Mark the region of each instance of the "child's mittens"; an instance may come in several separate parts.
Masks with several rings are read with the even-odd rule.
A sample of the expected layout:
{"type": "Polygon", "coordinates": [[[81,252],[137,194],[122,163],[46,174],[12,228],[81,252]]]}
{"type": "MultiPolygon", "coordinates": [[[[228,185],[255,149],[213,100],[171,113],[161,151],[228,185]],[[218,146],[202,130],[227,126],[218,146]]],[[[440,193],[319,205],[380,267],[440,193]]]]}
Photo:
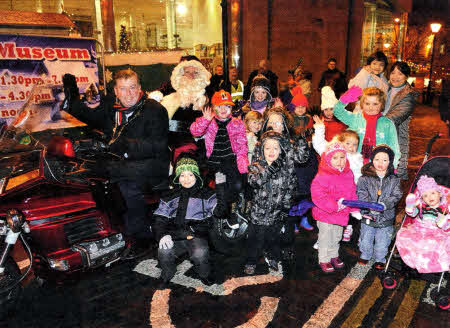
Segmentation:
{"type": "Polygon", "coordinates": [[[360,87],[356,86],[353,86],[347,90],[340,98],[339,100],[344,104],[346,104],[357,101],[362,94],[362,90],[360,87]]]}
{"type": "Polygon", "coordinates": [[[337,203],[338,207],[337,211],[339,212],[340,211],[346,208],[346,206],[341,203],[344,201],[344,198],[340,198],[342,199],[339,199],[337,203]]]}
{"type": "Polygon", "coordinates": [[[405,203],[406,203],[405,209],[405,213],[409,215],[409,216],[413,215],[414,209],[417,206],[418,200],[415,194],[411,193],[406,197],[405,203]]]}
{"type": "Polygon", "coordinates": [[[437,218],[436,224],[439,228],[445,230],[449,230],[450,228],[450,216],[439,213],[438,216],[438,220],[437,218]]]}
{"type": "Polygon", "coordinates": [[[352,211],[354,212],[350,212],[350,215],[354,217],[355,219],[360,220],[362,219],[362,215],[360,211],[352,211]]]}

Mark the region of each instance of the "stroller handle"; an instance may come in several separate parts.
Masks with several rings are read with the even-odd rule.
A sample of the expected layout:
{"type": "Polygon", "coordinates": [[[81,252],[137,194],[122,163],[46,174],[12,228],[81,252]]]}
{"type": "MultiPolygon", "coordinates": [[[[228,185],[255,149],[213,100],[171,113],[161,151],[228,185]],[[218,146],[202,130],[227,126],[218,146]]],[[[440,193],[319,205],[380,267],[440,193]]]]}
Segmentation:
{"type": "Polygon", "coordinates": [[[442,133],[436,133],[429,141],[427,145],[423,162],[427,161],[429,154],[431,150],[432,146],[436,140],[442,136],[442,133]]]}

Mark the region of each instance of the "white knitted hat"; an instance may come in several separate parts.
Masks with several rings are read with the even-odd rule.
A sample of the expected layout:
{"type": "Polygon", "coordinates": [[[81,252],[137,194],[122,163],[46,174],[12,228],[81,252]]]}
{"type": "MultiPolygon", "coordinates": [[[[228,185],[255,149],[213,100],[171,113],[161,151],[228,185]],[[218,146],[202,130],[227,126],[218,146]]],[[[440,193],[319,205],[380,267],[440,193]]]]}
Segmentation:
{"type": "Polygon", "coordinates": [[[321,109],[323,110],[327,108],[333,108],[336,103],[338,102],[338,99],[336,97],[334,92],[331,87],[327,86],[326,86],[321,89],[321,109]]]}

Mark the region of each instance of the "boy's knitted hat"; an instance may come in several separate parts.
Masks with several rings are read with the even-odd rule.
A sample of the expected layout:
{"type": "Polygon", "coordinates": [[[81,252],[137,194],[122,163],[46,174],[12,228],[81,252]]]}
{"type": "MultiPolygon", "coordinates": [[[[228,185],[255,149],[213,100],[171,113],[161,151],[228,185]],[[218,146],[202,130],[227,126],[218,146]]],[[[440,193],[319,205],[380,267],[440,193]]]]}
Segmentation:
{"type": "Polygon", "coordinates": [[[183,171],[189,171],[193,173],[194,175],[201,183],[202,185],[202,180],[200,174],[199,168],[197,162],[193,159],[189,157],[181,157],[183,158],[179,159],[176,165],[174,182],[175,184],[179,184],[179,177],[183,171]]]}
{"type": "Polygon", "coordinates": [[[327,108],[334,108],[335,104],[339,101],[338,100],[336,97],[334,92],[331,87],[327,86],[326,86],[321,89],[321,95],[322,93],[321,100],[321,109],[323,110],[327,108]]]}
{"type": "Polygon", "coordinates": [[[430,190],[435,190],[441,192],[441,190],[439,186],[433,178],[426,175],[422,175],[419,179],[417,183],[417,189],[419,192],[421,197],[425,192],[426,192],[430,190]]]}
{"type": "Polygon", "coordinates": [[[331,166],[331,159],[334,154],[338,152],[343,152],[344,154],[348,154],[347,153],[343,145],[339,142],[330,142],[326,147],[324,154],[322,157],[325,158],[326,163],[330,166],[331,166]]]}

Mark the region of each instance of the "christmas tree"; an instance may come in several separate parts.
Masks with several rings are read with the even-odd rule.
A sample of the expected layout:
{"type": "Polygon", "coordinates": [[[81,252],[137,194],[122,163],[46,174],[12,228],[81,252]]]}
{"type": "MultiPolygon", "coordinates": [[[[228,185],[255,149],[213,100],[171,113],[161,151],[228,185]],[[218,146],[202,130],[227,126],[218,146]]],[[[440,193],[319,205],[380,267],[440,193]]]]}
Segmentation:
{"type": "Polygon", "coordinates": [[[126,26],[122,25],[121,26],[120,36],[119,45],[119,52],[125,52],[129,50],[130,46],[130,41],[128,37],[128,34],[126,30],[126,26]]]}

